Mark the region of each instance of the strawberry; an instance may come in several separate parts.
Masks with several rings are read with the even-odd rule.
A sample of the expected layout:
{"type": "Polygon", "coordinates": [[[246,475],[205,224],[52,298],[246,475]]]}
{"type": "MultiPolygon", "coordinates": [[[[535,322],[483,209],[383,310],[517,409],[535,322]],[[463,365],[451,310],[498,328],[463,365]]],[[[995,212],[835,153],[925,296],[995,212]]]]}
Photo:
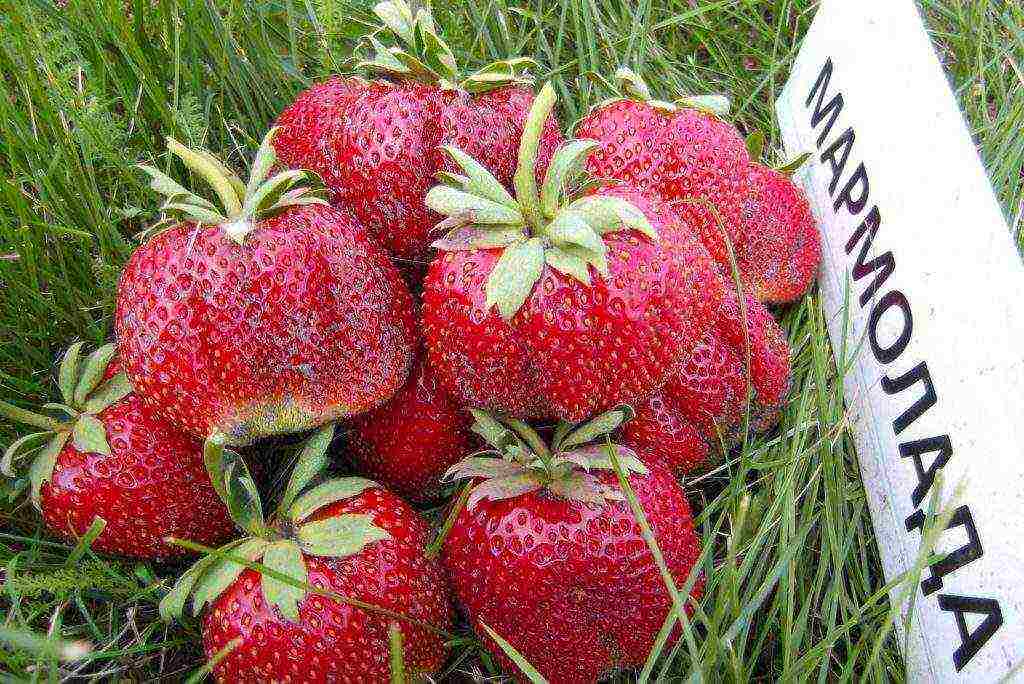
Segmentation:
{"type": "Polygon", "coordinates": [[[597,145],[591,141],[571,141],[555,152],[539,192],[533,171],[543,123],[554,104],[554,92],[548,83],[533,102],[521,143],[513,197],[489,171],[458,148],[444,148],[461,170],[427,193],[427,205],[447,217],[440,226],[451,230],[434,244],[441,251],[431,265],[423,288],[424,331],[430,364],[451,394],[466,405],[527,417],[555,416],[576,421],[616,404],[636,402],[653,392],[683,360],[687,341],[697,339],[709,328],[724,289],[705,250],[669,206],[626,185],[601,185],[573,201],[570,196],[587,154],[597,145]]]}
{"type": "Polygon", "coordinates": [[[422,355],[416,362],[407,384],[386,404],[351,420],[349,438],[351,456],[359,471],[378,481],[409,500],[422,503],[437,497],[440,493],[440,476],[452,465],[467,455],[471,447],[468,415],[455,404],[447,393],[439,387],[433,372],[422,355]]]}
{"type": "Polygon", "coordinates": [[[627,97],[600,104],[579,122],[575,132],[577,138],[596,140],[601,144],[588,161],[588,170],[597,176],[618,179],[670,202],[688,224],[696,231],[711,254],[721,265],[729,266],[729,251],[723,232],[735,249],[743,240],[743,211],[748,195],[748,168],[750,160],[744,140],[735,127],[719,118],[718,114],[728,109],[728,103],[718,98],[691,98],[672,103],[652,99],[648,87],[636,73],[624,68],[616,73],[619,88],[627,97]]]}
{"type": "MultiPolygon", "coordinates": [[[[674,603],[624,494],[621,482],[629,482],[677,589],[684,589],[701,553],[685,495],[670,473],[658,465],[649,469],[642,464],[645,455],[611,443],[593,444],[630,417],[629,407],[619,407],[582,426],[558,425],[550,448],[537,433],[520,421],[501,420],[477,410],[474,429],[487,439],[496,457],[472,457],[454,466],[448,476],[473,480],[466,506],[456,514],[441,556],[456,594],[483,643],[509,673],[517,670],[501,641],[507,642],[553,684],[589,683],[645,661],[674,603]]],[[[695,601],[702,592],[701,579],[695,575],[690,595],[695,601]]]]}
{"type": "Polygon", "coordinates": [[[762,302],[784,303],[796,300],[808,290],[814,278],[821,258],[819,230],[804,192],[795,185],[786,173],[753,162],[748,170],[749,192],[744,208],[744,227],[745,240],[736,252],[738,266],[750,283],[754,292],[762,302]]]}
{"type": "Polygon", "coordinates": [[[207,463],[211,478],[246,536],[204,557],[183,575],[159,605],[165,620],[181,615],[191,595],[192,613],[202,616],[203,645],[219,682],[266,682],[389,681],[389,630],[397,630],[393,659],[401,658],[408,673],[430,676],[444,663],[447,653],[445,638],[451,626],[450,600],[439,563],[426,557],[423,550],[429,531],[424,521],[398,497],[363,478],[329,479],[313,485],[327,463],[326,451],[335,431],[331,424],[316,432],[304,446],[274,516],[266,521],[252,478],[237,455],[218,442],[207,443],[207,463]]]}
{"type": "Polygon", "coordinates": [[[776,423],[790,383],[789,347],[784,334],[765,307],[750,294],[745,297],[746,327],[742,326],[738,295],[728,289],[724,304],[715,324],[703,337],[679,372],[671,378],[657,394],[637,407],[637,417],[624,428],[623,438],[626,444],[651,455],[659,462],[682,475],[705,464],[710,454],[729,448],[740,440],[747,396],[746,347],[750,347],[750,381],[754,399],[751,409],[751,428],[757,431],[767,430],[776,423]]]}
{"type": "Polygon", "coordinates": [[[80,360],[81,343],[74,344],[64,356],[58,377],[63,403],[46,404],[47,416],[0,402],[0,415],[42,429],[14,441],[3,456],[2,473],[14,478],[16,460],[33,457],[28,471],[32,501],[53,533],[73,544],[86,534],[97,517],[105,523],[91,545],[96,551],[141,559],[160,560],[185,554],[186,550],[165,543],[165,536],[181,537],[205,544],[218,543],[230,537],[233,529],[227,510],[215,494],[204,469],[201,444],[157,416],[133,390],[116,357],[113,343],[97,349],[83,364],[80,360]]]}
{"type": "MultiPolygon", "coordinates": [[[[520,59],[497,62],[469,75],[460,74],[448,45],[436,34],[429,10],[420,8],[414,15],[406,0],[393,0],[377,4],[375,11],[385,26],[378,35],[390,32],[401,45],[387,48],[374,37],[370,40],[376,54],[359,65],[372,76],[385,76],[374,81],[336,77],[305,90],[277,119],[282,131],[274,143],[283,164],[317,171],[324,179],[332,201],[351,210],[400,262],[424,262],[429,256],[430,230],[440,219],[422,203],[438,172],[455,168],[438,147],[451,144],[486,161],[484,166],[508,186],[516,167],[516,149],[533,95],[523,69],[532,62],[520,59]]],[[[557,121],[552,117],[546,121],[537,168],[543,168],[552,150],[562,140],[557,121]]]]}
{"type": "Polygon", "coordinates": [[[262,142],[247,186],[207,152],[189,150],[171,139],[168,148],[214,187],[223,204],[222,210],[193,194],[153,167],[142,167],[153,178],[152,187],[170,197],[164,209],[184,216],[135,251],[120,277],[115,324],[125,369],[137,391],[174,424],[200,437],[218,435],[230,444],[243,445],[273,434],[301,431],[373,408],[389,398],[405,381],[413,354],[412,297],[383,251],[352,216],[331,207],[301,182],[307,173],[288,170],[266,178],[274,163],[273,128],[262,142]]]}

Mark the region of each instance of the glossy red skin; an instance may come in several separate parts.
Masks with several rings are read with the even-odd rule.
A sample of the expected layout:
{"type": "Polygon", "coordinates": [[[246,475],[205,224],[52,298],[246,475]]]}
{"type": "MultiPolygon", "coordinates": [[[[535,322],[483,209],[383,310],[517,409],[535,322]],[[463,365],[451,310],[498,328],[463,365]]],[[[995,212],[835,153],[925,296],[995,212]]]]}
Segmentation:
{"type": "MultiPolygon", "coordinates": [[[[315,683],[341,681],[388,682],[390,673],[388,639],[390,617],[310,593],[299,604],[299,619],[296,623],[285,618],[264,600],[259,573],[247,569],[217,598],[203,616],[203,646],[209,659],[238,637],[242,642],[213,668],[218,682],[253,682],[282,681],[315,683]]],[[[347,513],[371,514],[376,525],[386,530],[393,539],[375,542],[354,555],[340,559],[304,555],[310,584],[423,621],[450,632],[452,620],[449,592],[439,563],[423,555],[429,532],[426,523],[403,500],[381,488],[372,488],[352,498],[324,507],[311,520],[347,513]]],[[[403,635],[403,653],[407,672],[431,674],[440,669],[448,654],[441,636],[406,621],[398,621],[403,635]]]]}
{"type": "MultiPolygon", "coordinates": [[[[648,454],[678,474],[685,474],[707,465],[710,456],[732,447],[740,440],[747,388],[744,336],[736,291],[728,290],[716,323],[705,335],[684,365],[654,397],[637,406],[637,416],[623,427],[623,438],[625,443],[648,454]]],[[[766,431],[776,423],[790,385],[789,348],[784,333],[764,306],[748,294],[746,298],[747,331],[750,347],[751,384],[754,392],[750,428],[755,431],[766,431]]]]}
{"type": "MultiPolygon", "coordinates": [[[[336,77],[305,90],[280,116],[275,124],[281,127],[273,144],[282,164],[314,170],[323,177],[334,202],[349,208],[399,261],[425,264],[429,259],[432,228],[443,218],[424,205],[425,193],[438,182],[435,174],[441,169],[456,170],[452,162],[439,148],[450,143],[479,160],[504,184],[511,185],[523,123],[534,96],[530,88],[508,86],[476,95],[409,81],[389,82],[336,77]]],[[[554,115],[545,123],[538,160],[538,174],[545,167],[553,151],[563,139],[554,115]]]]}
{"type": "Polygon", "coordinates": [[[440,494],[440,478],[449,467],[468,455],[472,447],[470,428],[471,419],[438,384],[434,375],[423,358],[418,358],[407,383],[394,397],[381,407],[353,419],[350,423],[349,441],[351,457],[359,471],[409,500],[420,503],[432,500],[440,494]]]}
{"type": "MultiPolygon", "coordinates": [[[[146,560],[159,560],[189,555],[189,551],[163,541],[169,535],[214,547],[231,537],[235,529],[227,510],[212,487],[205,469],[201,443],[173,427],[144,404],[138,395],[131,393],[96,415],[104,425],[111,452],[110,456],[79,451],[70,438],[58,456],[52,476],[40,490],[42,515],[50,530],[73,545],[86,533],[96,516],[102,517],[107,524],[92,544],[94,551],[146,560]]],[[[111,377],[121,369],[116,359],[107,369],[106,378],[111,377]]]]}
{"type": "Polygon", "coordinates": [[[494,308],[486,309],[485,282],[500,254],[498,249],[438,253],[424,283],[424,332],[431,365],[446,388],[466,405],[523,417],[557,417],[576,422],[619,403],[638,403],[656,390],[682,362],[690,339],[699,339],[712,322],[724,289],[704,248],[666,204],[653,200],[624,185],[600,189],[601,193],[624,197],[643,211],[659,234],[659,243],[631,230],[605,234],[610,275],[607,280],[592,269],[589,287],[546,266],[532,293],[510,322],[505,322],[494,308]]]}
{"type": "Polygon", "coordinates": [[[773,169],[754,163],[749,168],[749,193],[744,210],[745,232],[746,238],[736,254],[739,267],[761,302],[786,303],[798,299],[807,292],[816,275],[821,258],[819,229],[810,209],[806,196],[787,176],[773,169]]]}
{"type": "Polygon", "coordinates": [[[233,444],[246,444],[270,435],[299,431],[374,408],[392,395],[406,380],[414,348],[411,296],[384,252],[350,215],[320,204],[289,209],[260,223],[240,247],[215,226],[177,225],[149,241],[134,252],[120,278],[115,327],[125,368],[137,391],[174,424],[202,438],[219,431],[233,444]]]}
{"type": "MultiPolygon", "coordinates": [[[[482,620],[510,643],[553,684],[589,683],[620,669],[643,664],[669,611],[672,602],[626,501],[610,502],[602,507],[557,498],[544,490],[497,502],[481,501],[474,510],[462,510],[446,541],[442,557],[455,591],[479,637],[508,674],[523,680],[520,671],[479,625],[482,620]]],[[[630,480],[677,586],[683,587],[701,552],[683,490],[667,471],[655,466],[647,476],[631,475],[630,480]]],[[[603,471],[601,479],[618,487],[615,474],[603,471]]],[[[703,590],[699,579],[691,595],[697,599],[703,590]]]]}
{"type": "Polygon", "coordinates": [[[649,194],[654,194],[669,202],[685,221],[698,233],[709,252],[721,264],[729,264],[728,251],[722,232],[723,228],[734,248],[743,242],[743,209],[748,193],[747,169],[750,161],[743,138],[732,125],[707,112],[685,107],[671,113],[634,100],[617,100],[597,107],[581,120],[576,129],[576,137],[596,140],[602,144],[588,159],[587,169],[596,176],[622,180],[649,194]],[[709,201],[718,212],[707,207],[709,201]]]}

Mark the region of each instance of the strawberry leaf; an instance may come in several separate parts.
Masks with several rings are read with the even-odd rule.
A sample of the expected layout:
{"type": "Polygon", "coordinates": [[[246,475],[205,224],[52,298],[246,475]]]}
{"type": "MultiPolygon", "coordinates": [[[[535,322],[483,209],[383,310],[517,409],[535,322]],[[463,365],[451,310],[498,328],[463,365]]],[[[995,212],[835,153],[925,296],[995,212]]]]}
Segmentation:
{"type": "Polygon", "coordinates": [[[126,374],[122,371],[113,376],[91,393],[84,406],[86,412],[94,414],[99,413],[125,397],[132,392],[133,388],[126,374]]]}
{"type": "Polygon", "coordinates": [[[106,427],[99,419],[92,415],[83,414],[76,420],[73,430],[74,445],[77,450],[84,453],[96,453],[109,456],[111,452],[106,435],[106,427]]]}
{"type": "Polygon", "coordinates": [[[545,261],[547,265],[563,274],[573,278],[585,285],[590,285],[589,265],[587,261],[558,247],[553,247],[545,251],[545,261]]]}
{"type": "Polygon", "coordinates": [[[542,210],[547,217],[554,217],[568,184],[583,171],[583,166],[587,158],[599,143],[594,140],[572,140],[559,147],[554,154],[549,164],[541,190],[540,198],[542,210]]]}
{"type": "Polygon", "coordinates": [[[601,436],[610,433],[626,422],[634,417],[635,413],[630,406],[624,404],[605,412],[580,426],[567,435],[559,446],[559,450],[567,450],[574,446],[588,443],[601,436]]]}
{"type": "Polygon", "coordinates": [[[44,448],[35,458],[30,467],[29,474],[31,499],[37,510],[41,510],[41,488],[44,483],[50,480],[58,457],[71,435],[65,431],[54,435],[44,448]]]}
{"type": "Polygon", "coordinates": [[[512,318],[526,300],[543,271],[544,263],[544,248],[541,238],[534,237],[506,248],[496,263],[486,282],[485,289],[486,294],[485,309],[496,305],[499,313],[506,321],[512,318]]]}
{"type": "Polygon", "coordinates": [[[444,475],[443,479],[450,481],[473,478],[482,478],[486,479],[519,475],[528,471],[528,467],[519,463],[509,462],[499,458],[489,457],[468,457],[450,467],[444,475]]]}
{"type": "MultiPolygon", "coordinates": [[[[212,603],[229,586],[233,583],[246,568],[244,564],[227,557],[217,557],[202,576],[196,582],[193,594],[192,609],[192,614],[198,616],[208,603],[212,603]]],[[[266,540],[259,538],[246,538],[236,547],[230,551],[230,555],[241,558],[249,562],[255,562],[261,558],[268,544],[266,540]]]]}
{"type": "Polygon", "coordinates": [[[116,351],[116,346],[111,343],[102,346],[92,353],[87,360],[75,387],[72,404],[76,407],[80,407],[84,405],[89,395],[99,385],[108,366],[116,351]]]}
{"type": "Polygon", "coordinates": [[[655,241],[659,240],[657,233],[641,210],[623,198],[614,196],[596,194],[582,197],[569,204],[567,209],[581,216],[592,229],[600,235],[626,229],[635,229],[655,241]]]}
{"type": "Polygon", "coordinates": [[[531,471],[520,474],[494,478],[485,480],[474,487],[467,501],[467,510],[473,510],[478,503],[484,499],[489,499],[493,502],[512,498],[541,488],[543,484],[540,475],[531,471]]]}
{"type": "Polygon", "coordinates": [[[513,197],[489,170],[463,151],[452,145],[448,145],[441,147],[465,173],[463,188],[468,192],[518,211],[518,206],[513,197]]]}
{"type": "Polygon", "coordinates": [[[58,384],[63,400],[67,403],[73,402],[75,388],[79,377],[79,364],[80,352],[85,342],[78,342],[70,346],[63,358],[59,371],[58,380],[58,384]]]}
{"type": "Polygon", "coordinates": [[[424,200],[429,208],[445,216],[464,214],[470,215],[472,223],[490,225],[505,225],[514,226],[523,224],[523,216],[518,208],[508,206],[482,196],[442,185],[432,187],[424,200]]]}
{"type": "MultiPolygon", "coordinates": [[[[267,568],[285,575],[304,584],[307,582],[307,572],[301,549],[293,540],[280,540],[267,545],[262,562],[267,568]]],[[[277,579],[266,573],[262,573],[262,587],[265,599],[272,605],[276,606],[284,617],[293,621],[299,620],[298,604],[304,597],[306,593],[304,589],[277,579]]]]}
{"type": "Polygon", "coordinates": [[[322,427],[305,441],[297,459],[279,506],[281,510],[289,510],[297,497],[325,468],[328,462],[327,451],[334,437],[335,431],[334,422],[322,427]]]}
{"type": "Polygon", "coordinates": [[[390,538],[388,533],[374,524],[372,516],[363,514],[344,514],[320,520],[312,521],[301,526],[298,531],[298,541],[303,551],[313,555],[335,557],[346,557],[357,553],[371,543],[390,538]]]}
{"type": "Polygon", "coordinates": [[[334,502],[353,497],[372,487],[378,487],[377,483],[367,479],[356,477],[335,478],[324,482],[298,497],[287,512],[292,521],[300,522],[325,506],[334,502]]]}

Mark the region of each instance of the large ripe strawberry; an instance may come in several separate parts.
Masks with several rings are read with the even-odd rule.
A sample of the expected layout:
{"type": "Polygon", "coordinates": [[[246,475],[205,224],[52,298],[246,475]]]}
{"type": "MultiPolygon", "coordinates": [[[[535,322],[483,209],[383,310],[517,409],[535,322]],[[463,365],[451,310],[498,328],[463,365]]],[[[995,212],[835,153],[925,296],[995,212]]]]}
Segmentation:
{"type": "Polygon", "coordinates": [[[431,365],[449,391],[467,405],[524,417],[553,416],[577,421],[615,404],[641,401],[664,382],[712,322],[724,289],[708,254],[669,206],[626,185],[603,185],[572,201],[576,178],[594,141],[572,141],[556,150],[539,192],[533,170],[544,122],[555,100],[549,83],[539,93],[530,111],[521,144],[514,197],[480,164],[455,147],[445,148],[462,170],[448,177],[449,183],[431,189],[426,203],[447,218],[441,223],[451,231],[435,243],[439,250],[424,282],[424,331],[431,365]]]}
{"type": "Polygon", "coordinates": [[[739,269],[747,278],[754,292],[762,302],[784,303],[796,300],[808,290],[816,274],[821,257],[819,228],[811,212],[807,198],[784,171],[770,168],[753,162],[748,170],[749,194],[744,209],[744,240],[736,252],[739,269]]]}
{"type": "Polygon", "coordinates": [[[121,274],[115,324],[125,369],[137,391],[173,423],[200,437],[214,437],[228,444],[246,444],[269,435],[303,430],[374,408],[393,394],[406,379],[414,350],[411,296],[384,252],[351,215],[331,207],[301,184],[307,173],[289,170],[267,178],[274,161],[272,128],[261,145],[247,186],[208,153],[190,150],[171,140],[168,148],[214,187],[224,207],[219,208],[191,193],[153,167],[142,167],[153,177],[153,188],[169,197],[164,209],[184,216],[137,249],[121,274]]]}
{"type": "MultiPolygon", "coordinates": [[[[605,413],[584,426],[559,425],[549,448],[537,433],[520,421],[501,422],[479,411],[474,429],[487,438],[496,452],[492,457],[474,457],[455,465],[450,475],[475,481],[464,509],[458,512],[443,548],[443,560],[456,593],[480,639],[510,674],[518,671],[494,635],[506,641],[551,682],[556,684],[589,683],[645,661],[674,603],[613,469],[627,479],[650,526],[675,586],[682,591],[701,553],[687,502],[676,480],[660,466],[646,468],[640,461],[646,456],[602,440],[630,413],[625,407],[605,413]]],[[[689,597],[697,599],[703,587],[697,576],[689,597]]],[[[688,614],[693,609],[682,592],[688,614]]]]}
{"type": "Polygon", "coordinates": [[[673,103],[652,99],[648,88],[638,75],[623,67],[616,74],[619,87],[626,96],[600,104],[579,122],[575,132],[576,138],[596,140],[601,144],[588,161],[588,169],[596,176],[621,180],[669,202],[701,237],[709,252],[722,265],[729,264],[729,250],[722,233],[728,237],[734,249],[743,241],[743,209],[748,196],[748,168],[750,160],[744,139],[735,128],[717,116],[723,107],[719,100],[694,98],[673,103]]]}
{"type": "Polygon", "coordinates": [[[638,405],[636,418],[625,426],[623,436],[625,443],[649,454],[677,473],[686,473],[705,465],[710,454],[718,454],[736,444],[742,437],[741,429],[747,408],[746,403],[748,375],[745,371],[748,345],[750,357],[749,381],[753,399],[750,409],[750,428],[756,431],[768,430],[776,422],[790,384],[789,348],[784,333],[764,306],[751,295],[745,297],[746,326],[742,326],[739,299],[735,290],[728,290],[722,309],[713,327],[707,332],[684,365],[651,399],[638,405]]]}
{"type": "MultiPolygon", "coordinates": [[[[522,73],[529,60],[511,60],[495,63],[467,76],[459,73],[452,52],[436,32],[429,11],[421,8],[414,14],[406,0],[390,0],[374,7],[385,28],[378,35],[390,32],[401,46],[386,48],[373,37],[375,56],[359,65],[378,80],[336,77],[305,90],[280,116],[276,124],[283,130],[274,143],[282,163],[316,171],[325,179],[332,201],[351,209],[399,260],[426,263],[429,253],[430,231],[440,218],[422,202],[439,171],[455,169],[439,147],[451,144],[478,158],[503,183],[510,184],[516,165],[516,149],[533,95],[529,79],[522,73]]],[[[562,136],[553,116],[546,121],[538,165],[541,170],[562,136]]]]}
{"type": "Polygon", "coordinates": [[[450,598],[439,563],[423,554],[429,531],[424,521],[403,501],[367,479],[355,478],[332,479],[312,484],[326,465],[326,451],[335,430],[330,425],[316,432],[304,446],[278,507],[276,516],[266,521],[252,480],[238,456],[217,446],[207,451],[207,463],[211,478],[246,536],[204,557],[183,575],[159,606],[163,617],[179,616],[191,595],[193,615],[202,614],[203,645],[208,657],[216,660],[212,671],[219,682],[322,682],[345,681],[387,682],[391,673],[388,630],[395,624],[400,632],[402,661],[410,675],[431,675],[444,663],[447,653],[445,637],[451,626],[450,598]],[[255,569],[238,563],[235,559],[262,564],[255,569]]]}
{"type": "Polygon", "coordinates": [[[32,499],[51,531],[74,545],[85,534],[98,516],[106,523],[91,545],[97,551],[155,561],[188,553],[163,541],[168,536],[180,537],[204,544],[216,544],[230,537],[233,527],[226,508],[217,497],[204,470],[201,444],[160,418],[134,392],[115,355],[114,344],[105,345],[81,362],[80,343],[73,345],[63,358],[58,379],[63,403],[46,405],[46,416],[0,402],[0,415],[40,429],[13,442],[3,455],[2,473],[15,478],[15,461],[31,458],[28,474],[32,499]]]}
{"type": "Polygon", "coordinates": [[[468,414],[454,403],[450,396],[440,386],[422,354],[416,362],[407,384],[384,405],[350,421],[349,439],[352,458],[358,470],[411,501],[426,502],[439,495],[440,478],[449,467],[467,455],[471,449],[470,420],[468,414]]]}

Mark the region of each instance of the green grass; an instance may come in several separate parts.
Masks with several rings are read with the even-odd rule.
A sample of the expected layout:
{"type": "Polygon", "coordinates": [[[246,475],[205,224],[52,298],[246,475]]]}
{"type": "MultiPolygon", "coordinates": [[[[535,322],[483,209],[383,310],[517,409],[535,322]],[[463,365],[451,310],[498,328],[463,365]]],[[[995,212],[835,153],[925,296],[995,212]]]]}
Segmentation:
{"type": "MultiPolygon", "coordinates": [[[[161,158],[165,135],[210,147],[237,162],[299,90],[320,77],[350,68],[353,43],[366,29],[368,1],[70,0],[65,8],[37,0],[0,0],[0,309],[0,396],[27,405],[53,394],[53,357],[75,338],[100,341],[109,335],[116,272],[134,247],[133,236],[156,218],[156,202],[131,164],[161,158]]],[[[894,615],[882,582],[863,491],[846,427],[841,389],[815,294],[780,313],[794,351],[794,388],[780,430],[752,441],[716,470],[688,482],[704,541],[708,587],[687,635],[644,669],[654,678],[683,679],[698,671],[711,681],[901,679],[903,672],[892,626],[894,615]]],[[[534,56],[556,83],[565,126],[606,95],[587,76],[627,62],[642,69],[658,95],[727,91],[735,102],[735,121],[747,133],[759,128],[778,144],[771,105],[815,10],[807,0],[707,1],[598,0],[507,4],[504,0],[472,0],[434,7],[455,48],[474,64],[515,54],[534,56]]],[[[156,604],[177,568],[102,559],[89,552],[70,565],[71,548],[48,540],[37,517],[22,499],[3,500],[0,550],[3,571],[0,669],[20,678],[48,680],[72,676],[181,680],[202,666],[196,625],[166,627],[157,617],[156,604]],[[61,660],[78,640],[92,645],[85,659],[61,660]]],[[[924,0],[923,9],[1009,222],[1021,241],[1024,93],[1024,12],[1013,2],[924,0]]],[[[478,658],[472,639],[459,640],[448,670],[488,673],[489,660],[478,658]]],[[[0,424],[0,443],[6,444],[18,433],[0,424]]]]}

